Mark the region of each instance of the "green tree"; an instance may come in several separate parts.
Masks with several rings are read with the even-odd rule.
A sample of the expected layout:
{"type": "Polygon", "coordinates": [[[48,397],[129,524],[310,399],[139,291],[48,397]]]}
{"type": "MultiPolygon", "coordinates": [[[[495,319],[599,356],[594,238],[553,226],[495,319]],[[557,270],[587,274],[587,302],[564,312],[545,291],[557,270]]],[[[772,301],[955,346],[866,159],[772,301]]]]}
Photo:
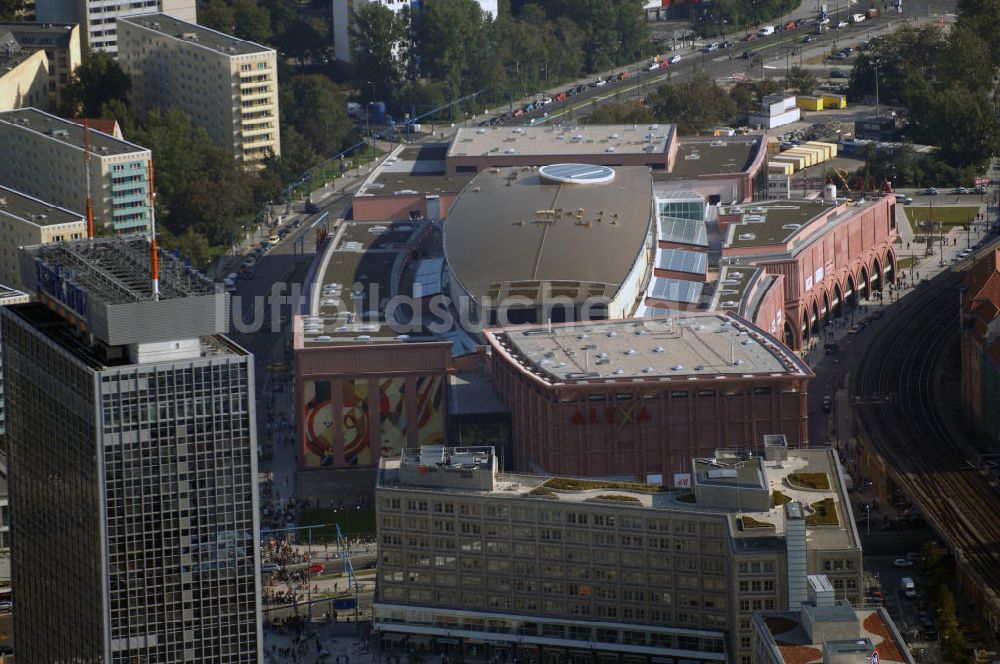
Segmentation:
{"type": "Polygon", "coordinates": [[[260,5],[253,0],[233,0],[234,26],[233,35],[241,39],[263,44],[269,43],[272,37],[272,29],[270,13],[267,8],[260,5]]]}
{"type": "Polygon", "coordinates": [[[321,55],[328,47],[326,34],[317,25],[312,22],[302,19],[296,19],[275,40],[284,53],[298,61],[300,67],[304,66],[305,60],[321,55]]]}
{"type": "Polygon", "coordinates": [[[791,68],[788,72],[785,87],[793,90],[798,94],[809,95],[815,90],[817,83],[816,77],[809,71],[796,66],[791,68]]]}
{"type": "Polygon", "coordinates": [[[394,12],[379,4],[371,3],[363,5],[357,13],[352,27],[351,44],[354,80],[365,102],[389,99],[398,88],[401,78],[400,66],[394,50],[405,35],[403,20],[394,12]]]}
{"type": "Polygon", "coordinates": [[[199,24],[211,29],[228,34],[233,34],[235,29],[235,14],[232,7],[224,0],[209,0],[197,9],[197,17],[199,24]]]}
{"type": "Polygon", "coordinates": [[[1000,66],[1000,0],[958,0],[957,4],[959,15],[956,28],[969,30],[976,33],[983,42],[988,45],[992,61],[995,66],[1000,66]]]}
{"type": "Polygon", "coordinates": [[[281,89],[280,105],[283,125],[291,125],[302,135],[308,137],[315,151],[322,155],[333,155],[346,146],[345,141],[353,132],[353,125],[346,112],[347,99],[340,87],[323,75],[295,75],[281,89]]]}
{"type": "Polygon", "coordinates": [[[643,124],[653,122],[655,118],[649,107],[638,101],[625,101],[605,104],[597,107],[581,121],[586,124],[643,124]]]}
{"type": "Polygon", "coordinates": [[[678,131],[681,135],[695,134],[699,131],[729,121],[736,113],[735,105],[727,92],[705,75],[699,73],[687,81],[669,83],[662,86],[648,98],[648,103],[657,121],[676,123],[678,131]]]}
{"type": "Polygon", "coordinates": [[[197,269],[205,269],[211,261],[211,248],[207,238],[190,227],[177,237],[166,228],[158,228],[157,235],[158,244],[164,249],[175,250],[183,257],[190,258],[192,265],[197,269]]]}
{"type": "Polygon", "coordinates": [[[961,81],[964,86],[976,94],[988,94],[992,91],[994,69],[988,44],[977,33],[967,27],[955,27],[948,35],[944,46],[939,54],[935,75],[940,82],[961,81]]]}
{"type": "Polygon", "coordinates": [[[485,30],[485,15],[473,0],[425,0],[422,11],[415,13],[411,19],[413,35],[420,61],[420,74],[445,85],[449,96],[459,96],[464,90],[463,79],[468,79],[481,58],[488,57],[488,53],[478,49],[477,45],[488,40],[485,30]]]}
{"type": "Polygon", "coordinates": [[[98,117],[104,105],[114,100],[118,100],[127,106],[127,96],[131,86],[131,80],[118,63],[105,51],[88,51],[84,57],[81,64],[74,72],[62,93],[60,114],[70,117],[98,117]]]}
{"type": "Polygon", "coordinates": [[[0,0],[0,20],[7,21],[11,21],[24,20],[24,13],[27,9],[27,3],[23,0],[0,0]]]}

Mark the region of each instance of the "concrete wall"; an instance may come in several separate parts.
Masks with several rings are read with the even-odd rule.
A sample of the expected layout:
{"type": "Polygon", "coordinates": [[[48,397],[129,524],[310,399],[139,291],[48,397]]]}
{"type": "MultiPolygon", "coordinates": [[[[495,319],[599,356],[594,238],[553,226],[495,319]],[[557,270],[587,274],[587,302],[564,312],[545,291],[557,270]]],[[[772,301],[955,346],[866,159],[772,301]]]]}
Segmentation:
{"type": "Polygon", "coordinates": [[[50,100],[48,88],[49,76],[49,64],[44,52],[40,50],[32,53],[10,71],[2,71],[0,78],[0,112],[23,108],[33,107],[45,109],[49,108],[50,100]]]}

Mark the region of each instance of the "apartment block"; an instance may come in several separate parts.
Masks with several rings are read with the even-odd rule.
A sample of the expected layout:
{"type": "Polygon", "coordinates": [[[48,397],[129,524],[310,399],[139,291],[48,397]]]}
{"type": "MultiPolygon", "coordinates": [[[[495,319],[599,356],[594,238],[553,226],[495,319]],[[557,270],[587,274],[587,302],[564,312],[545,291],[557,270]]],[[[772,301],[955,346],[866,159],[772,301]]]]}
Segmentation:
{"type": "Polygon", "coordinates": [[[385,645],[491,658],[575,663],[610,662],[752,662],[753,612],[797,609],[807,598],[807,574],[828,574],[835,597],[858,603],[862,588],[862,554],[836,453],[830,450],[789,450],[780,436],[764,445],[763,456],[744,452],[692,460],[691,473],[683,473],[671,483],[695,488],[670,490],[655,477],[653,485],[502,473],[492,448],[424,447],[381,462],[377,485],[379,561],[373,623],[385,645]]]}
{"type": "Polygon", "coordinates": [[[83,215],[51,204],[13,189],[0,186],[0,283],[23,289],[19,266],[19,247],[80,239],[87,237],[86,221],[83,215]]]}
{"type": "MultiPolygon", "coordinates": [[[[68,83],[71,75],[81,63],[82,54],[81,49],[80,30],[78,24],[59,24],[32,22],[0,22],[0,35],[8,32],[24,52],[43,52],[48,61],[48,91],[50,108],[55,109],[59,103],[62,90],[68,83]]],[[[33,103],[26,106],[43,107],[42,103],[33,103]]]]}
{"type": "MultiPolygon", "coordinates": [[[[0,113],[0,164],[0,184],[23,193],[71,210],[85,210],[87,197],[86,154],[85,150],[84,127],[37,109],[31,108],[0,113]]],[[[148,193],[147,184],[152,154],[149,150],[92,129],[88,133],[89,146],[90,192],[93,203],[95,227],[101,232],[118,234],[148,231],[148,193]]]]}
{"type": "Polygon", "coordinates": [[[252,356],[221,334],[228,328],[228,296],[167,252],[159,252],[159,295],[152,289],[150,244],[143,238],[110,238],[28,248],[22,255],[21,266],[40,302],[0,308],[8,402],[9,496],[12,520],[12,587],[16,587],[14,629],[18,658],[28,662],[209,662],[253,664],[263,661],[258,548],[259,530],[252,356]]]}
{"type": "MultiPolygon", "coordinates": [[[[0,551],[7,549],[6,533],[9,529],[9,517],[5,514],[6,510],[6,474],[4,470],[3,475],[2,497],[0,501],[0,551]]],[[[25,293],[0,283],[0,306],[25,303],[29,302],[29,296],[25,293]]],[[[2,334],[0,334],[0,435],[5,434],[5,409],[3,375],[2,346],[2,334]]]]}
{"type": "Polygon", "coordinates": [[[21,48],[17,40],[9,33],[0,28],[0,111],[36,106],[49,106],[48,88],[49,84],[49,65],[44,53],[28,51],[21,48]]]}
{"type": "Polygon", "coordinates": [[[179,108],[189,115],[195,124],[204,127],[214,142],[232,152],[244,164],[257,164],[269,155],[280,155],[277,71],[276,52],[272,49],[239,39],[163,14],[150,14],[119,20],[119,62],[133,79],[132,99],[139,111],[160,107],[179,108]]]}
{"type": "Polygon", "coordinates": [[[84,46],[90,49],[106,51],[113,54],[117,54],[117,19],[126,17],[157,12],[162,12],[186,21],[196,22],[196,0],[36,0],[36,20],[43,23],[75,23],[81,25],[84,46]]]}

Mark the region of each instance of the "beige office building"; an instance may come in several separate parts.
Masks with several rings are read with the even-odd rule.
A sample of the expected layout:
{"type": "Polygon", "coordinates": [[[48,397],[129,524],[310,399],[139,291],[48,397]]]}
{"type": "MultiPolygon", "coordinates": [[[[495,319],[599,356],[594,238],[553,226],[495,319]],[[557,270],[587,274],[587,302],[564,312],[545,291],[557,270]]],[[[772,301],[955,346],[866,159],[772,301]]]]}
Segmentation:
{"type": "Polygon", "coordinates": [[[17,41],[10,33],[0,28],[0,112],[34,106],[49,107],[49,65],[44,52],[33,52],[22,49],[17,41]]]}
{"type": "Polygon", "coordinates": [[[106,51],[113,54],[117,53],[117,20],[125,17],[160,12],[174,16],[186,21],[196,22],[196,0],[36,0],[36,18],[38,22],[48,23],[79,24],[83,32],[83,43],[87,48],[106,51]]]}
{"type": "Polygon", "coordinates": [[[162,107],[176,107],[187,113],[196,125],[205,127],[214,142],[230,151],[245,164],[256,164],[271,154],[280,156],[280,148],[276,54],[274,50],[162,14],[152,14],[119,20],[119,62],[133,78],[132,99],[140,110],[162,107]]]}
{"type": "MultiPolygon", "coordinates": [[[[77,124],[33,108],[0,113],[0,184],[68,209],[82,211],[86,209],[87,187],[84,128],[77,124]]],[[[91,186],[95,226],[98,234],[148,232],[148,197],[147,182],[151,154],[149,150],[92,129],[89,133],[91,186]]]]}
{"type": "Polygon", "coordinates": [[[20,247],[85,238],[87,234],[86,221],[83,215],[51,204],[13,189],[0,186],[0,283],[24,289],[20,273],[19,252],[20,247]]]}
{"type": "Polygon", "coordinates": [[[781,441],[767,443],[763,456],[719,453],[712,459],[693,460],[691,473],[679,474],[672,483],[694,489],[501,473],[491,448],[421,448],[381,462],[377,488],[379,562],[374,624],[387,648],[402,643],[403,647],[552,664],[646,664],[650,662],[752,662],[753,612],[796,609],[807,600],[806,576],[815,572],[828,575],[836,597],[858,603],[862,589],[862,552],[835,451],[790,449],[781,441]]]}
{"type": "MultiPolygon", "coordinates": [[[[1,22],[0,27],[0,35],[8,33],[15,39],[23,52],[44,52],[48,62],[48,88],[50,108],[57,108],[63,88],[67,85],[73,72],[81,63],[81,46],[79,25],[73,24],[56,24],[33,22],[1,22]]],[[[40,107],[46,106],[40,102],[29,105],[40,107]]]]}

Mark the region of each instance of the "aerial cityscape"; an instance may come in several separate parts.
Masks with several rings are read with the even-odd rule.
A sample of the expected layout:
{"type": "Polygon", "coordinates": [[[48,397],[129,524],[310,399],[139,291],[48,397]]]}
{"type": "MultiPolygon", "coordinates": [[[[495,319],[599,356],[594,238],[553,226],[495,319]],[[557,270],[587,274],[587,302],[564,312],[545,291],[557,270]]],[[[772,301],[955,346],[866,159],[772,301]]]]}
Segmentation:
{"type": "Polygon", "coordinates": [[[839,664],[1000,663],[1000,0],[0,0],[0,664],[839,664]]]}

